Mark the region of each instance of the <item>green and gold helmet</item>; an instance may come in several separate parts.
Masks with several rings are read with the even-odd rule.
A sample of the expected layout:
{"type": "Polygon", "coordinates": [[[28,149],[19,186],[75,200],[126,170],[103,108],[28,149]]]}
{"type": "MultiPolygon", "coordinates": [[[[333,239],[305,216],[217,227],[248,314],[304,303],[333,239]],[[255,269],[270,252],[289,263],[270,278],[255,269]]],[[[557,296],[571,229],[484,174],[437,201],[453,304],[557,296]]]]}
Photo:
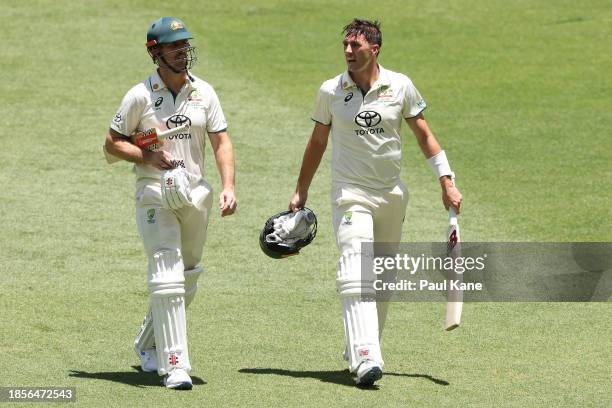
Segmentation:
{"type": "Polygon", "coordinates": [[[169,53],[163,54],[156,50],[160,45],[169,44],[180,41],[187,41],[194,38],[193,37],[182,20],[172,17],[162,17],[151,24],[147,32],[147,39],[146,46],[149,53],[152,58],[154,63],[163,63],[175,72],[185,71],[190,68],[197,59],[195,52],[195,48],[187,43],[187,47],[172,52],[185,53],[184,63],[179,67],[169,64],[167,60],[169,53]]]}
{"type": "Polygon", "coordinates": [[[179,19],[172,17],[162,17],[154,22],[152,24],[147,32],[147,42],[146,44],[147,48],[160,44],[166,44],[178,41],[193,39],[193,37],[187,29],[184,23],[179,19]]]}

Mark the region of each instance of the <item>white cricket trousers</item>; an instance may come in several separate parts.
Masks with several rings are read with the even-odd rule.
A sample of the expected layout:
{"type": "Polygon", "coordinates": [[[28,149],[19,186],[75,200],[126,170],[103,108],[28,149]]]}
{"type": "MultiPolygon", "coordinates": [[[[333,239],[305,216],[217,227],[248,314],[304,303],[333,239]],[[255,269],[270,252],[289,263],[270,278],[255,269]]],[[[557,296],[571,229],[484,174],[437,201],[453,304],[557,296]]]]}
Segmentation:
{"type": "Polygon", "coordinates": [[[366,242],[377,242],[399,243],[408,200],[408,192],[401,182],[389,191],[372,191],[352,185],[332,185],[332,220],[340,255],[338,266],[336,283],[342,305],[347,354],[350,371],[354,373],[363,361],[372,360],[384,366],[380,347],[380,338],[386,319],[389,302],[363,300],[362,294],[372,289],[361,274],[361,243],[366,242]]]}
{"type": "Polygon", "coordinates": [[[148,349],[155,343],[158,365],[158,375],[166,375],[178,367],[188,372],[192,369],[188,351],[187,326],[185,309],[193,299],[197,290],[197,279],[204,269],[198,264],[201,259],[212,201],[210,192],[198,207],[186,206],[174,211],[163,207],[160,184],[154,181],[143,180],[137,184],[136,201],[136,215],[138,228],[143,242],[148,261],[148,285],[150,297],[150,308],[134,343],[138,350],[148,349]]]}
{"type": "Polygon", "coordinates": [[[210,211],[212,204],[212,194],[209,194],[200,209],[192,206],[172,210],[163,207],[159,183],[152,182],[148,183],[141,182],[137,185],[136,198],[136,217],[139,232],[144,245],[145,252],[148,258],[153,254],[162,249],[178,249],[182,256],[185,270],[192,269],[200,262],[206,237],[210,211]]]}

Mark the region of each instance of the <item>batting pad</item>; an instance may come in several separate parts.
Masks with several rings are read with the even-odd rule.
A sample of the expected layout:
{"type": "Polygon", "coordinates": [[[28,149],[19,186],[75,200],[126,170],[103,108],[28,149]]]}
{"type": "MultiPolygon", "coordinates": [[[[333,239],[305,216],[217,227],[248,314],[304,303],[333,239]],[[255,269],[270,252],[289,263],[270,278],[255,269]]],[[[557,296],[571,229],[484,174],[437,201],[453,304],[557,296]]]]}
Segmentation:
{"type": "MultiPolygon", "coordinates": [[[[394,291],[387,290],[376,293],[376,299],[378,319],[379,335],[379,341],[382,339],[383,331],[387,318],[392,296],[394,291]]],[[[388,269],[376,277],[384,282],[397,282],[397,271],[394,269],[388,269]]]]}
{"type": "Polygon", "coordinates": [[[374,298],[375,293],[370,278],[362,279],[361,268],[361,253],[349,250],[343,253],[339,261],[336,283],[342,304],[344,327],[349,359],[349,372],[355,373],[360,365],[364,360],[372,360],[383,366],[379,340],[377,308],[374,298]],[[362,300],[362,295],[372,295],[372,301],[362,300]]]}
{"type": "Polygon", "coordinates": [[[151,310],[152,314],[157,356],[159,366],[158,375],[165,375],[175,368],[181,368],[189,372],[191,368],[188,355],[186,327],[184,269],[182,258],[178,250],[163,250],[154,253],[149,262],[149,272],[150,276],[149,285],[151,310]]]}
{"type": "MultiPolygon", "coordinates": [[[[141,327],[135,338],[134,343],[135,348],[140,351],[153,349],[155,346],[155,340],[151,310],[150,309],[144,319],[141,327]]],[[[192,269],[184,271],[185,287],[185,308],[188,308],[195,297],[198,287],[198,280],[203,271],[203,267],[199,265],[192,269]]]]}
{"type": "Polygon", "coordinates": [[[140,329],[135,338],[134,343],[134,348],[139,351],[149,350],[153,349],[155,345],[154,336],[154,332],[152,320],[152,316],[150,308],[147,314],[144,319],[140,329]]]}
{"type": "Polygon", "coordinates": [[[195,297],[196,293],[198,289],[198,280],[200,276],[203,272],[203,266],[198,265],[192,269],[186,270],[184,271],[185,287],[185,307],[187,308],[192,302],[195,297]]]}

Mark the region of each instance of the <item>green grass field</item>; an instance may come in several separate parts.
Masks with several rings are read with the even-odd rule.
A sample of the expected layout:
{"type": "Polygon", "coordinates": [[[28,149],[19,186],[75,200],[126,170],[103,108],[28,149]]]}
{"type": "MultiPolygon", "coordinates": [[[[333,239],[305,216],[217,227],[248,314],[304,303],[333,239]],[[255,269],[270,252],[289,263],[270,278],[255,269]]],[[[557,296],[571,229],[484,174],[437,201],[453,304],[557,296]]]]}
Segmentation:
{"type": "MultiPolygon", "coordinates": [[[[612,123],[612,57],[610,51],[612,7],[609,1],[441,1],[419,2],[313,1],[201,2],[186,0],[173,6],[147,1],[0,1],[1,180],[0,291],[0,386],[76,386],[78,406],[201,406],[220,407],[269,406],[558,407],[611,407],[612,339],[610,303],[470,303],[465,306],[462,327],[451,333],[443,332],[443,303],[397,303],[392,306],[383,341],[386,374],[376,391],[353,388],[340,355],[344,348],[339,303],[335,290],[336,251],[330,222],[328,153],[308,198],[320,221],[318,238],[300,256],[278,262],[262,255],[256,239],[266,218],[286,207],[294,187],[304,146],[312,128],[310,114],[319,84],[343,70],[340,29],[354,17],[378,18],[383,24],[382,66],[409,75],[428,102],[427,121],[448,153],[463,193],[462,234],[465,241],[611,241],[612,161],[610,130],[612,123]],[[138,373],[131,344],[147,306],[146,267],[133,215],[133,177],[129,164],[105,165],[100,146],[123,93],[153,70],[144,47],[147,25],[164,14],[183,18],[196,38],[200,60],[193,72],[216,87],[227,117],[237,156],[238,213],[228,219],[212,216],[203,262],[207,270],[200,281],[200,294],[188,312],[190,349],[195,387],[191,392],[175,392],[162,388],[156,375],[138,373]]],[[[405,130],[403,177],[411,193],[403,240],[416,242],[441,241],[446,222],[436,182],[410,133],[405,130]]],[[[210,147],[208,153],[209,181],[220,191],[210,147]]]]}

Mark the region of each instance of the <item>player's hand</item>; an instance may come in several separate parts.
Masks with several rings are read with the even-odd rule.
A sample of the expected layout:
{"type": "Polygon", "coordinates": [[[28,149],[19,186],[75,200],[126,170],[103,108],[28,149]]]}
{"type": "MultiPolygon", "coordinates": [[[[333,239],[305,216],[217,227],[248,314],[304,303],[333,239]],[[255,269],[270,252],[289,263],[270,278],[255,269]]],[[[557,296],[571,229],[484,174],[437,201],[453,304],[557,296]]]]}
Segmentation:
{"type": "Polygon", "coordinates": [[[173,157],[169,152],[165,151],[151,151],[143,150],[143,157],[144,163],[152,166],[158,169],[163,170],[167,170],[175,168],[175,166],[172,162],[173,157]]]}
{"type": "Polygon", "coordinates": [[[223,217],[231,215],[235,212],[237,206],[237,202],[234,190],[230,188],[226,188],[220,193],[219,206],[221,212],[221,216],[223,217]]]}
{"type": "Polygon", "coordinates": [[[296,212],[304,208],[304,206],[307,200],[308,195],[308,191],[296,191],[290,201],[288,208],[291,211],[296,212]]]}
{"type": "Polygon", "coordinates": [[[448,210],[451,206],[455,209],[457,214],[461,213],[460,212],[460,207],[462,199],[462,195],[458,189],[456,188],[451,180],[445,177],[441,182],[442,190],[442,199],[445,209],[448,210]]]}

